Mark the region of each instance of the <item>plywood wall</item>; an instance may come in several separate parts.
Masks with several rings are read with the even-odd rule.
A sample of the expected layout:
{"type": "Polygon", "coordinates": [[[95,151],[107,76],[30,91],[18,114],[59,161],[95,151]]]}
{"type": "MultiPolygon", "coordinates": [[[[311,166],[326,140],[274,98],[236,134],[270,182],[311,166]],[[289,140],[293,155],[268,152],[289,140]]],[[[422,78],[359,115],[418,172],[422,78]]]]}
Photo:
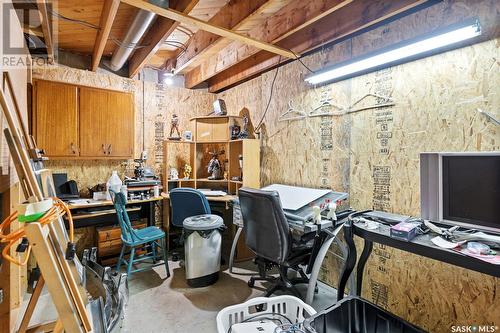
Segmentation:
{"type": "MultiPolygon", "coordinates": [[[[159,84],[128,79],[114,75],[102,74],[60,66],[35,67],[33,75],[34,79],[40,79],[65,82],[99,88],[110,89],[134,93],[134,98],[136,119],[135,120],[135,157],[139,158],[142,150],[147,150],[149,156],[147,165],[155,168],[158,175],[162,175],[163,159],[163,139],[169,135],[171,115],[175,113],[180,117],[180,131],[190,130],[189,118],[194,116],[208,114],[215,96],[206,92],[169,87],[159,84]]],[[[49,161],[48,166],[52,168],[54,172],[67,172],[69,178],[77,181],[82,194],[88,194],[87,188],[100,183],[105,183],[111,174],[112,170],[117,170],[120,176],[133,175],[134,164],[132,160],[109,160],[49,161]]],[[[121,133],[113,133],[119,137],[121,133]]]]}
{"type": "MultiPolygon", "coordinates": [[[[477,112],[475,108],[481,108],[500,118],[500,69],[499,60],[500,3],[491,0],[447,1],[342,42],[303,59],[313,69],[352,58],[378,48],[472,17],[478,17],[483,27],[483,41],[474,45],[322,87],[310,87],[303,82],[309,71],[296,62],[282,67],[278,71],[270,104],[264,122],[262,139],[262,185],[276,182],[318,187],[325,186],[349,192],[351,206],[358,210],[375,209],[413,215],[419,215],[419,153],[425,151],[500,151],[500,128],[477,112]],[[333,112],[353,104],[367,93],[390,96],[396,105],[367,110],[340,117],[318,117],[286,122],[279,121],[280,115],[287,111],[290,103],[295,110],[308,112],[317,107],[326,95],[337,107],[330,108],[333,112]]],[[[499,324],[500,312],[499,279],[381,246],[376,246],[365,272],[363,297],[432,332],[449,332],[452,325],[499,324]]],[[[255,125],[262,116],[270,96],[271,84],[276,74],[275,70],[220,94],[233,115],[246,107],[255,125]]],[[[338,283],[339,261],[332,255],[333,247],[322,269],[322,279],[334,286],[338,283]]],[[[367,98],[360,106],[376,105],[381,99],[367,98]]]]}

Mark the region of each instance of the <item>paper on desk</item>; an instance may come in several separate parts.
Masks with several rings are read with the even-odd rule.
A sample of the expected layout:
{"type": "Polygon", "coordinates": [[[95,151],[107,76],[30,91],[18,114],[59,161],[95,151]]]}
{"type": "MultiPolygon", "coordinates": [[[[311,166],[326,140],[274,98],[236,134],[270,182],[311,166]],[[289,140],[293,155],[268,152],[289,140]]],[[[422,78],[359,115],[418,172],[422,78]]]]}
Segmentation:
{"type": "Polygon", "coordinates": [[[431,239],[432,243],[441,248],[450,249],[456,248],[457,247],[464,243],[463,242],[457,243],[449,241],[439,236],[438,236],[431,239]]]}
{"type": "Polygon", "coordinates": [[[227,193],[223,191],[209,190],[199,190],[206,196],[223,196],[227,195],[227,193]]]}
{"type": "Polygon", "coordinates": [[[279,194],[283,209],[290,210],[297,210],[306,205],[331,192],[331,190],[317,189],[284,185],[280,184],[273,184],[262,188],[262,190],[269,191],[277,191],[279,194]]]}
{"type": "Polygon", "coordinates": [[[73,200],[70,200],[69,203],[73,205],[84,205],[91,204],[91,202],[87,199],[77,199],[73,200]]]}
{"type": "Polygon", "coordinates": [[[470,251],[465,247],[461,247],[463,248],[455,249],[455,250],[459,252],[468,256],[473,257],[486,262],[496,265],[500,265],[500,255],[494,254],[495,255],[483,254],[477,254],[470,251]]]}

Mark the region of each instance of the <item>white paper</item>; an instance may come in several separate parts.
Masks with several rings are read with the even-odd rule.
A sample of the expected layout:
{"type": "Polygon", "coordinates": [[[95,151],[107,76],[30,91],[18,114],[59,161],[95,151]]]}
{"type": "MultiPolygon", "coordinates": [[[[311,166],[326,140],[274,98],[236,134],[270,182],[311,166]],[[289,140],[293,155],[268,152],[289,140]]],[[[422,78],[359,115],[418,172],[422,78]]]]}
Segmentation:
{"type": "Polygon", "coordinates": [[[262,188],[262,190],[269,191],[277,191],[280,197],[283,209],[292,210],[297,210],[315,200],[331,192],[331,190],[317,189],[284,185],[278,184],[273,184],[262,188]]]}
{"type": "Polygon", "coordinates": [[[223,196],[227,195],[227,193],[223,191],[204,190],[203,190],[199,190],[206,196],[223,196]]]}
{"type": "Polygon", "coordinates": [[[439,236],[438,236],[431,239],[432,243],[441,248],[450,249],[456,248],[457,247],[463,243],[457,243],[445,240],[445,239],[439,236]]]}

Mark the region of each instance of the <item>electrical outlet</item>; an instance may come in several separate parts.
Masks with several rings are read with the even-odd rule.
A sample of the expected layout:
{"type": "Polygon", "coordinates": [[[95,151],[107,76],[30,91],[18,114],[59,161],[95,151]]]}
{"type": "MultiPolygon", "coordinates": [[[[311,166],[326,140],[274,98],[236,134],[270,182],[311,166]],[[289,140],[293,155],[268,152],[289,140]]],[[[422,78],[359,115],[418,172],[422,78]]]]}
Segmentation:
{"type": "Polygon", "coordinates": [[[4,294],[3,289],[0,289],[0,305],[2,303],[4,298],[4,294]]]}

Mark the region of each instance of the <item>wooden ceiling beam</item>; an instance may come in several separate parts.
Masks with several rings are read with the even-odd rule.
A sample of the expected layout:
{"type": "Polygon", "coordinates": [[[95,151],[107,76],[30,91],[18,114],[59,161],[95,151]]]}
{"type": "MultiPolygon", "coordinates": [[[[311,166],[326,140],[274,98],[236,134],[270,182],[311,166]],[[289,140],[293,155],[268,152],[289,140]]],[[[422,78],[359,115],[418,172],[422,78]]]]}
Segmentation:
{"type": "MultiPolygon", "coordinates": [[[[354,0],[312,0],[308,1],[300,0],[293,0],[274,15],[268,18],[263,24],[252,29],[248,34],[254,38],[278,45],[280,41],[300,30],[305,28],[317,22],[323,18],[339,10],[352,3],[354,0]]],[[[191,88],[196,86],[202,82],[257,53],[259,49],[237,42],[233,42],[218,53],[212,57],[208,58],[197,67],[187,73],[185,83],[187,88],[191,88]]]]}
{"type": "Polygon", "coordinates": [[[44,37],[44,42],[46,46],[48,59],[51,64],[54,60],[54,47],[52,37],[52,32],[50,28],[49,14],[48,11],[46,0],[36,0],[37,8],[39,13],[40,19],[41,24],[44,37]]]}
{"type": "MultiPolygon", "coordinates": [[[[295,33],[280,41],[280,45],[291,48],[302,53],[315,49],[325,44],[335,41],[403,13],[428,3],[437,3],[433,0],[394,0],[390,2],[383,0],[375,0],[368,3],[363,1],[356,1],[338,11],[295,33]]],[[[247,80],[275,67],[280,58],[272,54],[264,52],[257,52],[249,58],[218,74],[209,79],[209,91],[217,92],[247,80]]],[[[193,73],[198,76],[202,73],[193,73]]]]}
{"type": "MultiPolygon", "coordinates": [[[[164,42],[173,32],[179,25],[180,23],[165,17],[158,17],[153,24],[144,38],[142,44],[147,45],[140,49],[136,50],[129,60],[129,77],[135,76],[143,66],[147,64],[148,62],[159,49],[164,42]]],[[[170,2],[171,7],[180,12],[187,14],[195,7],[199,0],[175,0],[170,2]]]]}
{"type": "MultiPolygon", "coordinates": [[[[191,37],[186,51],[181,54],[175,61],[169,60],[164,70],[170,71],[173,70],[174,74],[182,73],[186,68],[198,65],[204,57],[210,54],[214,54],[231,42],[221,36],[202,30],[200,30],[191,37]]],[[[226,5],[219,10],[208,22],[214,25],[229,29],[236,30],[242,26],[242,24],[264,10],[272,0],[255,0],[251,1],[245,0],[230,0],[226,5]]]]}
{"type": "Polygon", "coordinates": [[[182,23],[195,26],[201,29],[226,38],[230,39],[264,50],[280,55],[287,58],[295,58],[296,56],[288,50],[276,46],[235,32],[228,29],[217,26],[196,18],[175,10],[162,8],[141,0],[120,0],[123,2],[141,9],[147,10],[163,17],[182,23]]]}
{"type": "Polygon", "coordinates": [[[91,71],[96,71],[98,67],[105,47],[107,43],[114,20],[117,13],[120,2],[120,0],[105,0],[104,2],[99,25],[100,28],[97,34],[94,46],[92,57],[91,71]]]}

